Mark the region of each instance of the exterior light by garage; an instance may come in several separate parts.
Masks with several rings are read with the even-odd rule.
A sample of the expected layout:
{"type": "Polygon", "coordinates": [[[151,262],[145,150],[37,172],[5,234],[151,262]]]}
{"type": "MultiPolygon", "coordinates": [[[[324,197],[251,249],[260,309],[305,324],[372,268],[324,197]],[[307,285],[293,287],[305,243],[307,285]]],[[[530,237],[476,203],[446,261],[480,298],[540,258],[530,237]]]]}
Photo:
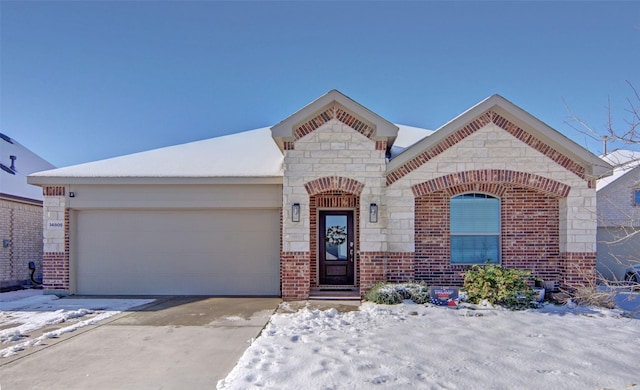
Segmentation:
{"type": "Polygon", "coordinates": [[[370,206],[369,217],[369,221],[372,223],[377,223],[378,221],[378,207],[376,203],[371,203],[370,206]]]}
{"type": "Polygon", "coordinates": [[[292,206],[292,217],[291,215],[292,222],[299,222],[300,220],[300,204],[298,203],[294,203],[292,206]]]}

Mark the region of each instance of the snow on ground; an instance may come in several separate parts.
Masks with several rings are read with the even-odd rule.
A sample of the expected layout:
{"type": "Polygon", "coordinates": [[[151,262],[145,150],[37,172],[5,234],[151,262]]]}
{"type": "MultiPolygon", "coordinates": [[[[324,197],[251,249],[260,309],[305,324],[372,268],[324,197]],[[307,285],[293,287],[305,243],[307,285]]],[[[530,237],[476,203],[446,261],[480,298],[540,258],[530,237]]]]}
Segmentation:
{"type": "MultiPolygon", "coordinates": [[[[294,313],[275,314],[260,336],[254,341],[228,376],[217,384],[218,389],[299,389],[303,388],[330,389],[411,388],[422,389],[522,389],[555,388],[592,389],[623,389],[640,386],[640,319],[623,309],[609,310],[590,307],[545,305],[541,309],[514,312],[498,308],[464,305],[457,309],[413,304],[409,302],[392,306],[365,303],[356,311],[341,313],[334,309],[324,311],[304,309],[294,313]]],[[[640,297],[636,294],[623,300],[627,307],[639,307],[640,297]]]]}
{"type": "Polygon", "coordinates": [[[55,338],[83,327],[95,324],[130,308],[152,302],[152,299],[79,299],[67,298],[61,299],[54,295],[42,295],[42,290],[19,290],[0,294],[0,358],[12,356],[18,352],[32,346],[40,345],[47,339],[55,338]],[[45,328],[54,328],[36,337],[32,337],[33,333],[45,328]]]}

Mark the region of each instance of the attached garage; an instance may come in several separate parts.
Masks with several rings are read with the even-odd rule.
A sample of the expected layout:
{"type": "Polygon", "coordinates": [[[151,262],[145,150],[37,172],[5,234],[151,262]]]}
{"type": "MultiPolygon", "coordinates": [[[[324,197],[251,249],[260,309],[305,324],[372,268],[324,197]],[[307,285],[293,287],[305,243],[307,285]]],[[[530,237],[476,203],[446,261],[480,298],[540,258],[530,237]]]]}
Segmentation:
{"type": "Polygon", "coordinates": [[[138,294],[152,295],[173,294],[196,295],[279,295],[279,210],[253,210],[219,209],[218,210],[82,210],[77,212],[75,218],[77,236],[75,258],[77,294],[138,294]]]}

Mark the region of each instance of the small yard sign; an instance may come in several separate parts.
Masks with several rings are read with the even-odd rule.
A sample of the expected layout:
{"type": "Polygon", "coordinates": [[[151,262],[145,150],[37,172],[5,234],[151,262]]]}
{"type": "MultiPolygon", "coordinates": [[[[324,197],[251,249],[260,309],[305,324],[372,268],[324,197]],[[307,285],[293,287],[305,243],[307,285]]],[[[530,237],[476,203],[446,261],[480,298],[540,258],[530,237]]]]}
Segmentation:
{"type": "Polygon", "coordinates": [[[430,302],[434,304],[439,306],[443,306],[456,307],[458,303],[459,299],[459,287],[451,287],[435,286],[430,288],[430,302]]]}

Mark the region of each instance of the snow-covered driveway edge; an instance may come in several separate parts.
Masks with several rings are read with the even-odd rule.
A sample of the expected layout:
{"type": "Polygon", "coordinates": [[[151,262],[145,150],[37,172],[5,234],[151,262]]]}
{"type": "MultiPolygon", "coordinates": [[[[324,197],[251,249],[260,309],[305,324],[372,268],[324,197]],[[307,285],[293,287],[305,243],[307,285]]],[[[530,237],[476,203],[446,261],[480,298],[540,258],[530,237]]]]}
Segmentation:
{"type": "Polygon", "coordinates": [[[0,359],[14,356],[20,351],[44,344],[47,340],[54,339],[88,326],[97,324],[126,310],[153,302],[153,299],[136,299],[98,298],[94,299],[80,298],[67,298],[61,299],[54,295],[43,295],[41,290],[21,290],[0,294],[0,351],[0,359]],[[31,339],[33,334],[46,327],[52,327],[56,328],[31,339]],[[64,322],[68,326],[56,327],[64,322]]]}

